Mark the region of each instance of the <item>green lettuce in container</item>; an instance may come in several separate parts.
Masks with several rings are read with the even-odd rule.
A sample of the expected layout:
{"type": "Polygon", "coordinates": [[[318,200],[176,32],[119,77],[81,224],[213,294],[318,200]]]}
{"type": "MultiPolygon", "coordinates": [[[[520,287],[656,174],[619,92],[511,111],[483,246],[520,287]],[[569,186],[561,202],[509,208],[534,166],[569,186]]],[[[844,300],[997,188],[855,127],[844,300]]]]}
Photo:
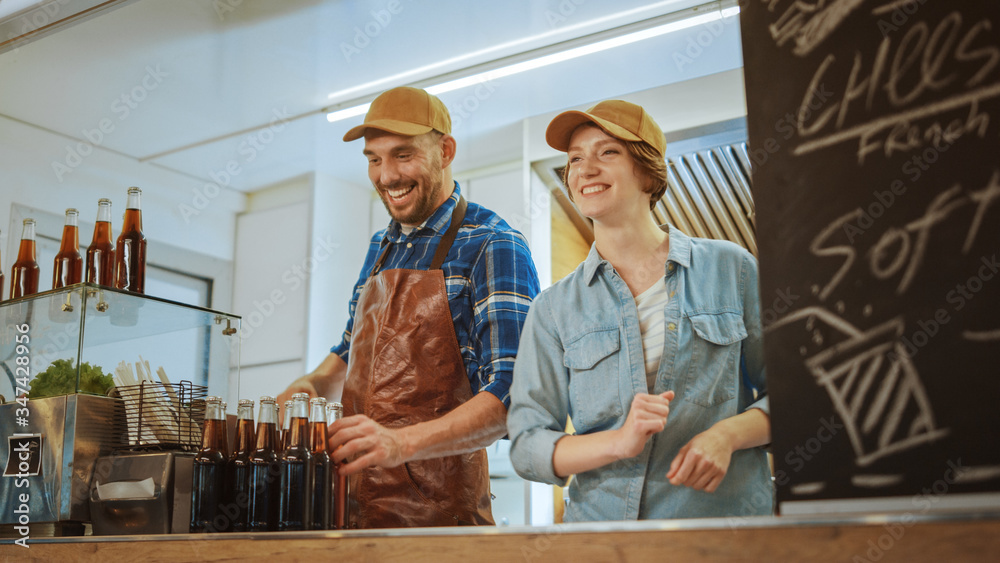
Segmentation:
{"type": "Polygon", "coordinates": [[[86,362],[81,363],[80,370],[79,391],[76,387],[76,370],[71,359],[60,359],[54,361],[46,370],[36,375],[30,383],[29,398],[33,399],[70,394],[77,392],[104,396],[114,385],[112,376],[104,374],[99,367],[95,367],[86,362]]]}

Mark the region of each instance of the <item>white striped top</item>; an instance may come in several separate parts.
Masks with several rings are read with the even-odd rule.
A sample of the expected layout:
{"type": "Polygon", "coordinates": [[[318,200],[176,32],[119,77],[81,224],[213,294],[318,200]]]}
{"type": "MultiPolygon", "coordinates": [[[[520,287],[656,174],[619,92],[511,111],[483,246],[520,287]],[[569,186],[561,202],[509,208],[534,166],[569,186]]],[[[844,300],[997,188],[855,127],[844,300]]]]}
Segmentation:
{"type": "Polygon", "coordinates": [[[642,338],[646,377],[648,390],[652,393],[664,346],[664,333],[665,316],[664,312],[668,299],[664,278],[660,278],[657,282],[641,294],[634,297],[636,304],[642,338]]]}

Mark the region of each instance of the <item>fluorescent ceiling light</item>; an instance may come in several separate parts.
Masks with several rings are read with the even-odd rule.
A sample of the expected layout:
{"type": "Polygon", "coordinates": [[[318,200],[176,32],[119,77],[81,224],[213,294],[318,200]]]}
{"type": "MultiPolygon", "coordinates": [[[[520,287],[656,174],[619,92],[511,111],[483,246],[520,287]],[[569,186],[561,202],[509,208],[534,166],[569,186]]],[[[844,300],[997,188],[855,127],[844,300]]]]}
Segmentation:
{"type": "MultiPolygon", "coordinates": [[[[525,54],[542,48],[527,48],[526,45],[538,45],[550,38],[549,45],[555,45],[562,41],[582,42],[574,39],[557,41],[553,38],[572,37],[575,32],[578,39],[584,39],[589,35],[595,36],[600,33],[591,31],[604,23],[626,21],[630,22],[646,20],[648,16],[637,18],[633,16],[652,13],[659,14],[665,9],[678,2],[678,0],[661,0],[638,7],[605,15],[592,20],[562,25],[539,34],[518,38],[498,44],[493,44],[475,51],[462,53],[449,58],[434,61],[426,65],[410,68],[396,74],[384,76],[372,81],[355,85],[340,91],[332,92],[328,95],[328,100],[351,101],[359,96],[363,97],[373,92],[379,92],[390,86],[405,84],[431,76],[443,76],[456,71],[442,71],[442,69],[459,69],[464,63],[466,70],[476,68],[476,64],[467,65],[467,61],[484,60],[502,60],[509,55],[498,54],[519,52],[525,54]]],[[[622,24],[607,25],[606,31],[622,24]]],[[[737,0],[725,0],[733,4],[737,0]]],[[[663,15],[653,17],[659,20],[663,15]]]]}
{"type": "Polygon", "coordinates": [[[335,122],[359,115],[364,115],[368,110],[371,104],[370,103],[354,106],[344,109],[331,112],[327,114],[328,122],[335,122]]]}
{"type": "MultiPolygon", "coordinates": [[[[738,5],[718,11],[701,14],[642,30],[549,54],[434,85],[425,88],[430,94],[437,95],[470,86],[559,63],[603,51],[715,21],[739,14],[740,10],[738,5]]],[[[335,122],[366,113],[371,103],[366,103],[327,113],[328,122],[335,122]]]]}

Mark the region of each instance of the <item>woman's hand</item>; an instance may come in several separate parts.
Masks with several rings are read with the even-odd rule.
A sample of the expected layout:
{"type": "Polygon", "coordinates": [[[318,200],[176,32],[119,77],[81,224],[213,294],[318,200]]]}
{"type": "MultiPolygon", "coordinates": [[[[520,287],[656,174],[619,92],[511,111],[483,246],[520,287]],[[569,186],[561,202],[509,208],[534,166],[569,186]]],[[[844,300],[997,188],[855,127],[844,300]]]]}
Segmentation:
{"type": "Polygon", "coordinates": [[[672,462],[666,477],[674,486],[685,486],[711,493],[720,485],[728,470],[733,452],[744,449],[766,445],[770,442],[770,415],[757,408],[751,408],[746,412],[721,420],[705,431],[692,438],[679,452],[672,462]]]}
{"type": "Polygon", "coordinates": [[[690,487],[694,489],[711,493],[715,491],[726,475],[734,449],[731,442],[724,433],[713,427],[697,435],[682,448],[672,462],[666,477],[673,485],[690,487]]]}
{"type": "Polygon", "coordinates": [[[672,390],[656,395],[640,393],[634,397],[624,425],[617,431],[618,435],[615,444],[615,456],[618,460],[634,457],[641,452],[650,437],[664,429],[669,415],[669,405],[675,394],[672,390]]]}

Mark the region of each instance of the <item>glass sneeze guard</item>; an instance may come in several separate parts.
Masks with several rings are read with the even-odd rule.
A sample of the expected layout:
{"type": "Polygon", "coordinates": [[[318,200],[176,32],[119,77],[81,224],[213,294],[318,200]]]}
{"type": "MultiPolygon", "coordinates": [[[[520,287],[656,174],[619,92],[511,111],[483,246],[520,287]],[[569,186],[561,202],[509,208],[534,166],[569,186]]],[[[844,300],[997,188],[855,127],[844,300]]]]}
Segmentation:
{"type": "Polygon", "coordinates": [[[105,394],[111,382],[120,385],[141,382],[143,376],[157,383],[168,381],[175,384],[184,381],[207,387],[208,394],[229,398],[234,405],[238,394],[240,341],[239,330],[241,320],[239,316],[88,283],[82,283],[0,303],[0,393],[7,402],[14,400],[27,361],[28,380],[35,384],[29,398],[77,393],[105,394]],[[131,373],[134,380],[129,382],[127,373],[131,373]]]}

